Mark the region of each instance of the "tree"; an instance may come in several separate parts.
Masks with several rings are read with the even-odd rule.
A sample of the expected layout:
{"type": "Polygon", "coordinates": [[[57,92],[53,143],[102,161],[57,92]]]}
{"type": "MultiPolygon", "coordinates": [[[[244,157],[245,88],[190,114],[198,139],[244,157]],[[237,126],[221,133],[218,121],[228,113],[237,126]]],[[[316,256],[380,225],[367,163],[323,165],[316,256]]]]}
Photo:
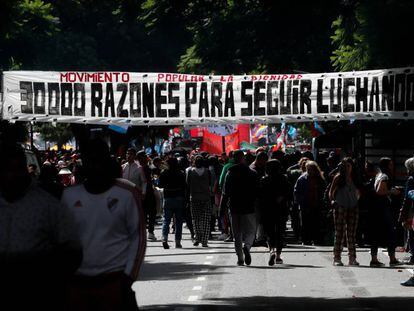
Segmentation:
{"type": "Polygon", "coordinates": [[[1,13],[0,17],[4,18],[1,23],[0,34],[0,49],[0,66],[13,69],[35,69],[42,65],[39,62],[41,56],[48,53],[44,48],[48,41],[58,32],[59,20],[53,13],[53,9],[52,5],[41,0],[24,0],[12,1],[6,0],[4,4],[2,3],[1,13]]]}
{"type": "Polygon", "coordinates": [[[291,72],[295,70],[310,71],[330,71],[331,66],[327,57],[331,52],[330,34],[332,21],[339,13],[339,1],[270,1],[258,0],[236,1],[192,1],[193,5],[188,9],[189,28],[193,34],[193,43],[182,57],[178,69],[182,71],[192,72],[236,74],[251,73],[291,72]]]}
{"type": "Polygon", "coordinates": [[[61,147],[64,145],[74,137],[69,124],[64,124],[60,123],[53,125],[49,123],[44,123],[40,124],[37,124],[34,128],[35,131],[40,132],[42,139],[46,141],[56,142],[59,150],[63,148],[61,147]]]}
{"type": "Polygon", "coordinates": [[[409,66],[413,64],[412,54],[409,45],[412,29],[414,29],[414,21],[412,17],[414,10],[414,2],[410,0],[348,0],[342,2],[341,15],[331,24],[334,31],[332,39],[335,49],[332,54],[331,59],[333,66],[338,70],[342,71],[401,67],[409,66]]]}

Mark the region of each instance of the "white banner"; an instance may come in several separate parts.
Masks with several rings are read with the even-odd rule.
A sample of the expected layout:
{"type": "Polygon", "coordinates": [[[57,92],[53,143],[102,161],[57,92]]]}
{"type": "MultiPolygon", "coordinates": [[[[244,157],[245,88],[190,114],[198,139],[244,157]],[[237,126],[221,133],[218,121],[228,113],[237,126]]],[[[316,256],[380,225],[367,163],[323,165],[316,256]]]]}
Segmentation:
{"type": "Polygon", "coordinates": [[[60,72],[14,71],[4,72],[3,118],[7,120],[69,122],[74,123],[152,125],[259,123],[299,122],[317,120],[405,118],[414,118],[414,67],[393,69],[352,72],[313,74],[286,74],[206,76],[183,74],[156,73],[106,72],[60,72]]]}

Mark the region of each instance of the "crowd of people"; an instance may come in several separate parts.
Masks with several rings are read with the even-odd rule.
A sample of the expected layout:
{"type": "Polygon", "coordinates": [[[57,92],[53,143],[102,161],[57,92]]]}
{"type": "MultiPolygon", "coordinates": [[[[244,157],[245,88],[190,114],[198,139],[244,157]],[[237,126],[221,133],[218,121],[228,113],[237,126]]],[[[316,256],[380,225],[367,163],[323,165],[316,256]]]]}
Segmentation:
{"type": "MultiPolygon", "coordinates": [[[[61,283],[65,297],[55,296],[69,301],[68,305],[72,310],[101,309],[112,305],[116,309],[131,310],[137,307],[131,285],[136,279],[145,254],[146,241],[157,242],[154,230],[159,215],[162,222],[162,234],[160,241],[165,250],[170,248],[168,236],[173,231],[175,248],[182,248],[183,224],[189,229],[194,247],[209,247],[209,241],[214,238],[234,243],[238,266],[250,265],[252,261],[250,251],[252,246],[264,246],[269,250],[269,266],[283,263],[282,254],[289,221],[297,242],[306,245],[333,245],[332,265],[343,266],[342,255],[343,245],[347,245],[350,266],[358,266],[356,245],[371,245],[371,267],[385,266],[378,258],[378,247],[387,246],[390,266],[414,263],[413,201],[414,197],[414,157],[405,162],[408,175],[406,188],[394,186],[394,167],[391,159],[383,158],[376,164],[368,162],[363,166],[350,157],[340,158],[334,151],[317,163],[310,152],[288,154],[259,147],[255,152],[232,151],[228,154],[213,155],[195,150],[189,153],[173,153],[160,156],[129,148],[124,157],[112,157],[105,142],[97,140],[88,144],[82,152],[44,153],[39,176],[34,165],[27,167],[24,152],[16,145],[2,146],[0,184],[0,229],[5,239],[0,239],[2,275],[14,281],[24,274],[40,274],[47,288],[57,292],[61,283]],[[405,229],[405,247],[411,255],[407,262],[399,262],[394,253],[399,242],[398,230],[402,225],[405,229]],[[392,208],[393,202],[400,202],[400,212],[397,216],[392,208]],[[60,281],[51,285],[58,275],[60,281]]],[[[41,299],[45,295],[40,285],[32,299],[41,299]]],[[[12,293],[21,284],[11,281],[7,290],[12,293]]],[[[414,278],[401,284],[414,287],[414,278]]]]}

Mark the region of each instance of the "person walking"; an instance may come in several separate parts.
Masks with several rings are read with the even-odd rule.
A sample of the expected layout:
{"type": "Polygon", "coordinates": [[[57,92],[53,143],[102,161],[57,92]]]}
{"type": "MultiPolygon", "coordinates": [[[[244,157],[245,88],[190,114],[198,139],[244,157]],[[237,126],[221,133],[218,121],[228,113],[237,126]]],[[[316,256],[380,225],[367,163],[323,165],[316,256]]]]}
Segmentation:
{"type": "Polygon", "coordinates": [[[237,263],[240,267],[245,264],[250,266],[251,260],[250,249],[254,241],[256,232],[255,203],[257,196],[257,178],[256,173],[247,166],[244,160],[244,155],[242,150],[236,150],[233,154],[235,164],[229,169],[225,179],[223,190],[223,198],[221,208],[229,207],[231,215],[231,223],[233,231],[235,249],[238,259],[237,263]]]}
{"type": "Polygon", "coordinates": [[[137,310],[137,305],[132,285],[137,278],[145,255],[146,245],[146,228],[144,215],[138,192],[134,184],[126,180],[116,178],[116,171],[112,169],[113,164],[107,144],[99,139],[89,142],[82,154],[86,179],[84,183],[65,189],[62,198],[62,203],[68,207],[75,219],[80,237],[83,250],[83,260],[69,289],[69,310],[137,310]]]}
{"type": "MultiPolygon", "coordinates": [[[[413,219],[414,209],[413,211],[414,203],[414,157],[405,160],[405,165],[408,174],[408,178],[406,183],[404,200],[403,202],[400,220],[403,222],[408,234],[407,239],[408,250],[411,256],[407,264],[414,265],[414,236],[413,219]]],[[[401,283],[401,285],[406,286],[414,286],[414,276],[406,281],[401,283]]]]}
{"type": "MultiPolygon", "coordinates": [[[[221,236],[224,240],[226,242],[233,242],[233,235],[231,225],[230,217],[230,213],[227,207],[226,208],[220,209],[220,220],[222,223],[223,231],[223,235],[221,236]]],[[[235,164],[234,160],[233,151],[230,151],[228,156],[228,160],[226,164],[224,165],[220,175],[219,182],[219,191],[223,192],[224,183],[229,169],[235,164]]],[[[223,199],[223,194],[221,200],[222,201],[223,199]]],[[[219,205],[222,205],[221,201],[219,205]]]]}
{"type": "Polygon", "coordinates": [[[307,161],[305,165],[307,171],[299,177],[294,188],[294,196],[300,210],[302,223],[302,241],[304,245],[311,245],[312,243],[316,244],[321,242],[321,234],[322,210],[324,193],[326,186],[325,180],[319,167],[315,161],[307,161]]]}
{"type": "Polygon", "coordinates": [[[354,163],[351,158],[344,158],[339,165],[339,171],[334,178],[329,193],[329,197],[334,210],[335,241],[334,244],[334,259],[333,264],[336,266],[343,266],[341,258],[343,240],[345,236],[347,241],[349,261],[349,266],[358,266],[359,264],[356,259],[356,246],[355,240],[358,221],[358,204],[359,192],[355,184],[355,175],[354,163]]]}
{"type": "Polygon", "coordinates": [[[193,225],[195,232],[195,239],[194,246],[198,246],[200,242],[203,247],[208,247],[208,239],[210,232],[210,225],[212,210],[210,192],[210,181],[211,179],[209,170],[205,166],[203,157],[199,155],[195,157],[194,163],[194,167],[192,167],[188,170],[186,178],[187,190],[187,194],[190,204],[193,225]]]}
{"type": "Polygon", "coordinates": [[[139,164],[136,160],[136,150],[133,148],[128,148],[126,155],[127,162],[122,165],[122,178],[123,178],[131,182],[136,186],[140,193],[142,199],[145,199],[146,192],[147,186],[147,182],[143,168],[139,164]]]}
{"type": "Polygon", "coordinates": [[[161,172],[159,180],[159,188],[163,189],[164,203],[163,207],[164,215],[162,230],[162,242],[164,249],[169,249],[168,238],[171,220],[175,214],[175,248],[182,248],[181,242],[182,236],[182,227],[185,216],[185,197],[186,181],[184,172],[179,169],[177,158],[173,157],[167,160],[167,166],[169,167],[161,172]]]}
{"type": "MultiPolygon", "coordinates": [[[[253,246],[267,246],[263,223],[264,221],[259,204],[258,199],[255,204],[256,220],[256,225],[257,229],[255,241],[253,246]]],[[[260,182],[260,179],[265,176],[266,172],[265,171],[266,164],[268,160],[268,156],[266,152],[260,150],[256,155],[255,161],[248,167],[257,173],[258,182],[260,182]]]]}
{"type": "Polygon", "coordinates": [[[273,266],[275,264],[281,264],[284,262],[281,258],[282,249],[284,244],[283,240],[288,212],[288,201],[290,196],[291,190],[287,177],[282,172],[282,165],[279,160],[274,159],[267,162],[265,169],[266,175],[260,180],[259,197],[259,206],[263,219],[264,231],[266,235],[270,254],[269,263],[268,261],[269,266],[273,266]]]}
{"type": "Polygon", "coordinates": [[[75,222],[69,210],[60,203],[58,199],[37,185],[27,170],[27,162],[24,150],[11,141],[0,145],[0,272],[1,279],[0,286],[0,310],[39,310],[52,311],[65,309],[65,292],[68,282],[81,264],[82,256],[82,249],[75,222]]]}
{"type": "Polygon", "coordinates": [[[208,161],[209,166],[208,169],[210,173],[211,178],[210,179],[210,193],[212,209],[212,215],[210,223],[210,230],[209,239],[212,238],[212,234],[215,230],[215,225],[217,220],[219,232],[223,233],[222,229],[222,224],[219,217],[219,208],[221,196],[221,192],[219,190],[219,177],[222,170],[222,166],[219,161],[217,156],[209,156],[208,161]]]}
{"type": "Polygon", "coordinates": [[[156,219],[156,200],[153,183],[152,181],[151,170],[148,164],[148,157],[144,150],[137,153],[137,159],[140,166],[144,174],[146,182],[145,196],[142,202],[148,229],[148,240],[153,241],[158,241],[154,234],[154,230],[156,219]]]}
{"type": "MultiPolygon", "coordinates": [[[[302,233],[300,212],[298,203],[297,203],[292,196],[290,203],[290,212],[291,224],[295,237],[298,241],[302,240],[302,233]]],[[[302,174],[306,172],[306,163],[310,159],[303,157],[299,159],[298,163],[288,168],[286,173],[289,181],[290,185],[295,185],[297,181],[302,174]]]]}
{"type": "Polygon", "coordinates": [[[382,229],[377,232],[379,235],[377,241],[371,245],[371,255],[372,257],[370,265],[374,267],[382,266],[383,264],[379,262],[377,256],[379,243],[384,242],[387,244],[388,255],[390,259],[389,264],[391,266],[396,266],[401,264],[401,262],[397,260],[395,255],[396,241],[396,230],[393,219],[391,208],[391,196],[400,194],[399,190],[392,186],[391,177],[392,179],[394,167],[393,162],[390,158],[385,157],[380,159],[379,164],[379,172],[375,178],[374,187],[376,194],[376,203],[378,215],[378,222],[377,226],[382,229]]]}

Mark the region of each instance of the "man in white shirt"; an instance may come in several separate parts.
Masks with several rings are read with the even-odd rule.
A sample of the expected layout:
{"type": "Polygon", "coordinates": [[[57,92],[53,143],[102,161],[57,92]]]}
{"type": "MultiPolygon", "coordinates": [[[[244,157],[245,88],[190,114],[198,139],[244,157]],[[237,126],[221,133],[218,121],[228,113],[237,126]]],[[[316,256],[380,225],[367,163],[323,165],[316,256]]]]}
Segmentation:
{"type": "Polygon", "coordinates": [[[84,155],[84,160],[86,180],[83,184],[66,189],[61,200],[73,214],[78,227],[80,237],[83,248],[83,260],[70,289],[69,293],[71,310],[136,310],[137,306],[131,285],[137,278],[139,270],[144,258],[146,245],[146,235],[145,220],[138,193],[134,184],[122,179],[116,179],[112,170],[110,170],[111,162],[108,146],[102,141],[93,141],[87,145],[84,155]]]}
{"type": "Polygon", "coordinates": [[[145,177],[145,174],[143,169],[136,160],[136,150],[133,148],[128,148],[126,155],[127,162],[122,167],[122,178],[123,178],[133,183],[138,189],[141,193],[143,198],[145,197],[147,185],[147,181],[145,177]]]}

